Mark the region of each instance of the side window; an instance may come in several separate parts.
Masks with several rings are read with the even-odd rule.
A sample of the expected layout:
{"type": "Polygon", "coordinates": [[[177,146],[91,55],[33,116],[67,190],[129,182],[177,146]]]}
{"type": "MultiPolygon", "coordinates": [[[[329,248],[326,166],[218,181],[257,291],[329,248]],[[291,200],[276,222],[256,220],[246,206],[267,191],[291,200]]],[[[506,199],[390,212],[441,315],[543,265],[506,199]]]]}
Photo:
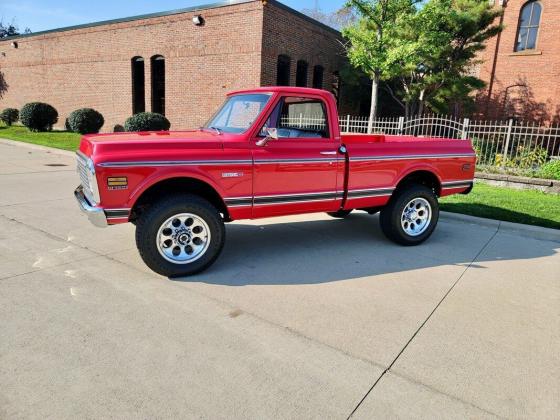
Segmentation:
{"type": "Polygon", "coordinates": [[[323,101],[317,99],[301,97],[284,97],[278,104],[272,112],[261,132],[263,136],[267,127],[272,128],[277,128],[279,138],[329,138],[326,107],[323,101]]]}

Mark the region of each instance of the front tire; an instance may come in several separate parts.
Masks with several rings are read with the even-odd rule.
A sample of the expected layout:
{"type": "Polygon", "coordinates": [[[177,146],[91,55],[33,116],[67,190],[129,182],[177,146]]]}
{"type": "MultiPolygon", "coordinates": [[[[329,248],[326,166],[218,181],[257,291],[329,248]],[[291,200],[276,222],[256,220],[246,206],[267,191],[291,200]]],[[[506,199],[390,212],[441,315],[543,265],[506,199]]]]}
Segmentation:
{"type": "Polygon", "coordinates": [[[430,237],[436,227],[439,216],[439,206],[436,195],[431,189],[422,185],[410,185],[395,192],[388,205],[381,210],[380,217],[380,225],[382,230],[386,237],[399,244],[407,246],[417,245],[423,242],[430,237]]]}
{"type": "Polygon", "coordinates": [[[164,198],[146,210],[138,219],[136,227],[136,244],[142,258],[148,267],[157,273],[168,277],[189,276],[200,272],[212,265],[221,252],[225,241],[225,227],[221,216],[217,209],[207,201],[198,196],[187,194],[180,194],[164,198]]]}

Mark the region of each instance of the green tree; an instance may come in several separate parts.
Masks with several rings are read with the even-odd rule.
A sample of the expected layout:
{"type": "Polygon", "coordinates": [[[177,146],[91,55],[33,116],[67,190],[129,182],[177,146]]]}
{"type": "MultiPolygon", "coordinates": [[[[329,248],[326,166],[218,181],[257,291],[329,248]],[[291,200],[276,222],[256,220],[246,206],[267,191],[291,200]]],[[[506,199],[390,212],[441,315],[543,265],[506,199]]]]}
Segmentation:
{"type": "Polygon", "coordinates": [[[343,34],[349,41],[347,48],[348,58],[352,64],[367,74],[372,79],[371,104],[368,125],[368,133],[372,132],[373,122],[377,114],[378,96],[380,80],[388,80],[399,75],[399,69],[395,67],[396,62],[394,52],[398,44],[399,35],[406,24],[414,15],[416,11],[415,6],[420,0],[349,0],[346,5],[354,9],[359,17],[357,22],[343,29],[343,34]]]}
{"type": "MultiPolygon", "coordinates": [[[[20,35],[21,34],[18,28],[13,20],[10,24],[5,24],[1,19],[0,21],[0,39],[5,38],[12,36],[20,35]]],[[[31,30],[28,28],[26,28],[23,33],[26,34],[31,33],[31,30]]]]}
{"type": "Polygon", "coordinates": [[[474,76],[472,71],[477,62],[477,54],[485,48],[485,42],[499,33],[503,29],[500,25],[494,23],[502,11],[494,8],[485,0],[428,0],[400,30],[398,40],[391,54],[395,60],[394,66],[401,68],[400,74],[396,76],[400,92],[392,92],[395,99],[401,103],[407,115],[422,114],[426,106],[435,112],[452,112],[469,106],[473,101],[472,92],[485,86],[483,81],[474,76]]]}

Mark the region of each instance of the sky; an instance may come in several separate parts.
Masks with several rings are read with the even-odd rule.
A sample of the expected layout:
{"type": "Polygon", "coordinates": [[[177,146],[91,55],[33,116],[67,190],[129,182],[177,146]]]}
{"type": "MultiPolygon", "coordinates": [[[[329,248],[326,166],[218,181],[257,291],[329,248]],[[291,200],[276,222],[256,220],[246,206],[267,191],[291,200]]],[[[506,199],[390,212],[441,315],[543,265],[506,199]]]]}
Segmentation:
{"type": "MultiPolygon", "coordinates": [[[[104,20],[189,7],[204,4],[214,3],[221,0],[162,0],[156,1],[140,0],[50,0],[0,0],[0,19],[6,24],[15,20],[15,24],[22,30],[27,27],[34,32],[104,20]]],[[[282,0],[283,3],[297,10],[312,9],[318,3],[319,8],[325,12],[330,12],[338,9],[344,4],[345,0],[282,0]]]]}

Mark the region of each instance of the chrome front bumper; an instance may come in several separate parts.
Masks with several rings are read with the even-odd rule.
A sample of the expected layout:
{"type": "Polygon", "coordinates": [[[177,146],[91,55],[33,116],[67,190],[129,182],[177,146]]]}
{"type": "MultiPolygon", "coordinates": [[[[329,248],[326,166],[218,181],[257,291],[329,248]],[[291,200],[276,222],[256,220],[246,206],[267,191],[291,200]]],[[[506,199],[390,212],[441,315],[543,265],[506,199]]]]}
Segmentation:
{"type": "Polygon", "coordinates": [[[82,212],[85,213],[92,224],[98,227],[108,227],[106,216],[104,210],[101,208],[95,207],[91,205],[85,196],[83,192],[83,187],[80,185],[74,192],[75,197],[77,201],[82,212]]]}

